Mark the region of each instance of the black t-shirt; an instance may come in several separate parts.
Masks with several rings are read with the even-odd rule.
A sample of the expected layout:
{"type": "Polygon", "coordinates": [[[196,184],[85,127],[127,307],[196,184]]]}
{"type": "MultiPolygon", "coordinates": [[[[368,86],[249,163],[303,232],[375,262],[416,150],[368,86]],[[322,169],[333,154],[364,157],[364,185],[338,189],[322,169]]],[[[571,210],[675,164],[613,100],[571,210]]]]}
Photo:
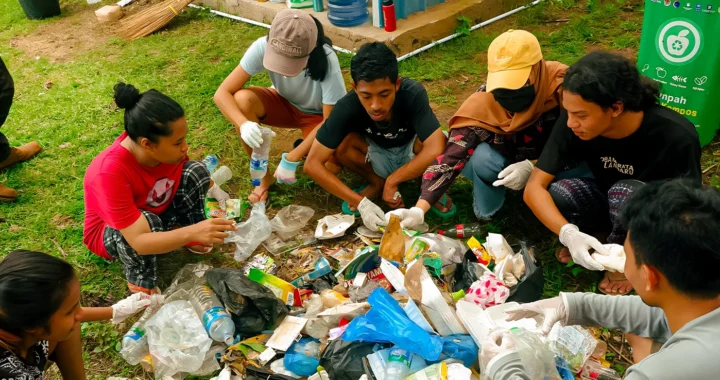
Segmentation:
{"type": "Polygon", "coordinates": [[[567,112],[563,110],[537,163],[538,168],[550,174],[557,175],[569,161],[587,162],[600,188],[605,192],[618,181],[625,179],[634,179],[645,182],[682,177],[701,181],[700,156],[700,147],[698,135],[693,124],[679,113],[659,105],[645,111],[640,128],[630,136],[620,139],[612,139],[600,136],[588,141],[584,141],[577,137],[567,125],[568,117],[567,112]]]}
{"type": "Polygon", "coordinates": [[[425,89],[420,83],[403,77],[392,108],[390,122],[376,122],[372,120],[361,103],[355,91],[350,92],[337,102],[328,118],[317,132],[316,138],[322,145],[335,150],[350,132],[357,132],[370,138],[378,145],[385,148],[389,148],[402,146],[413,140],[416,135],[422,142],[441,127],[429,104],[429,100],[425,89]]]}

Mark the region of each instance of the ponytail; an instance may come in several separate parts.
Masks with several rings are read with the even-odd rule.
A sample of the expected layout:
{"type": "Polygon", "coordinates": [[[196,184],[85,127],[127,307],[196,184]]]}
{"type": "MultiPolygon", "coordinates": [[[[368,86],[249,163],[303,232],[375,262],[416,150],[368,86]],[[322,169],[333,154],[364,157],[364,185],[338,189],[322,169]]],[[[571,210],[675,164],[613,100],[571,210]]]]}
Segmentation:
{"type": "Polygon", "coordinates": [[[325,79],[329,65],[329,61],[326,53],[325,52],[324,45],[332,46],[332,41],[324,34],[324,30],[322,25],[315,17],[311,16],[317,26],[318,36],[316,46],[310,53],[308,63],[306,76],[307,74],[311,79],[315,81],[322,81],[325,79]]]}

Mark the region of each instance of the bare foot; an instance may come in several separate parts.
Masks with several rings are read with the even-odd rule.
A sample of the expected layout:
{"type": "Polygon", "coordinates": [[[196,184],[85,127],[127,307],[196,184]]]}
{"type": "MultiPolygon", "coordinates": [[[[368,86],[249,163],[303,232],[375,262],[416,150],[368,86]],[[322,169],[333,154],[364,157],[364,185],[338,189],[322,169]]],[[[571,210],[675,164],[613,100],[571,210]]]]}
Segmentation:
{"type": "Polygon", "coordinates": [[[266,202],[268,197],[268,192],[270,187],[274,181],[274,177],[271,175],[266,175],[261,181],[260,186],[256,186],[248,197],[248,200],[253,204],[260,202],[266,202]]]}
{"type": "Polygon", "coordinates": [[[610,295],[624,295],[629,293],[633,288],[631,284],[623,274],[619,273],[615,273],[605,272],[605,276],[601,281],[598,286],[599,290],[604,293],[610,295]]]}
{"type": "Polygon", "coordinates": [[[436,203],[432,206],[435,208],[439,211],[443,213],[447,212],[451,210],[453,205],[452,199],[448,196],[444,206],[439,202],[436,203]]]}
{"type": "Polygon", "coordinates": [[[564,247],[561,247],[556,250],[555,255],[558,260],[559,261],[564,264],[565,264],[569,263],[572,258],[572,257],[568,248],[564,247]]]}

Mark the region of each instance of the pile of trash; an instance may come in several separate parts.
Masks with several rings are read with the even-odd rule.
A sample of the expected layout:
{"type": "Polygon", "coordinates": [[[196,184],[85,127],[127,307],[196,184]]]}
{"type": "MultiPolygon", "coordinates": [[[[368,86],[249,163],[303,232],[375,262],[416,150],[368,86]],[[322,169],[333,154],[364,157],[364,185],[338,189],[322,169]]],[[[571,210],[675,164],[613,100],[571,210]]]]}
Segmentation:
{"type": "MultiPolygon", "coordinates": [[[[140,364],[159,379],[182,379],[190,375],[208,376],[220,372],[216,380],[240,379],[385,380],[457,380],[482,379],[478,358],[481,344],[494,329],[510,329],[524,366],[533,379],[617,379],[621,378],[603,362],[606,346],[583,327],[555,325],[548,336],[541,335],[541,321],[533,319],[506,321],[505,309],[540,299],[545,281],[532,249],[523,242],[511,245],[501,234],[488,233],[483,242],[476,237],[460,240],[439,234],[404,230],[395,216],[380,233],[361,228],[348,238],[340,239],[355,223],[353,216],[330,215],[321,219],[314,233],[304,232],[315,211],[305,206],[290,205],[268,219],[263,203],[257,203],[226,242],[235,244],[233,255],[242,268],[214,268],[204,263],[186,265],[164,292],[166,303],[157,309],[148,309],[123,337],[121,355],[130,365],[140,364]]],[[[212,193],[220,198],[209,199],[208,217],[243,217],[244,209],[222,195],[217,179],[212,193]]]]}

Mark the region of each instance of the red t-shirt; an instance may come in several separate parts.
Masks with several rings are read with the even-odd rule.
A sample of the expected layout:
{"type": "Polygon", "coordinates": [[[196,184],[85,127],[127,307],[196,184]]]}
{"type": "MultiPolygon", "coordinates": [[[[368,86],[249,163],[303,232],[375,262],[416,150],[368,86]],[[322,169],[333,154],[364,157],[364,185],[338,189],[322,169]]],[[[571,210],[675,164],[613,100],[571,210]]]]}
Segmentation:
{"type": "Polygon", "coordinates": [[[121,230],[133,224],[141,215],[140,210],[146,210],[155,214],[162,214],[171,203],[180,184],[183,166],[187,158],[179,164],[161,164],[155,167],[147,167],[140,164],[130,152],[120,144],[127,135],[124,131],[110,146],[93,159],[87,170],[84,178],[85,212],[84,234],[83,241],[90,251],[99,256],[111,259],[102,241],[106,224],[115,230],[121,230]]]}

